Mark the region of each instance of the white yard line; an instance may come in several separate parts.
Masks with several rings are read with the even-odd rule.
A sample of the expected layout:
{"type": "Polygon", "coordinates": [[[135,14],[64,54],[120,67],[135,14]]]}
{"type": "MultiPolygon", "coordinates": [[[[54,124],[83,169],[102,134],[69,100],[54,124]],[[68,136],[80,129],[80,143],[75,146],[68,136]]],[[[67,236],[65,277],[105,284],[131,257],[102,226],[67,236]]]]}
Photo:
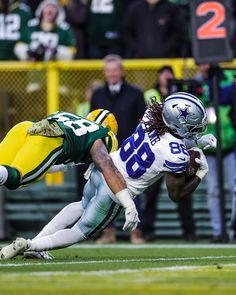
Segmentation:
{"type": "Polygon", "coordinates": [[[236,264],[223,264],[219,265],[203,266],[181,266],[159,267],[148,268],[136,269],[130,269],[108,270],[86,271],[50,271],[32,272],[28,273],[28,272],[15,273],[3,274],[5,275],[17,277],[24,275],[31,276],[47,276],[64,275],[62,276],[69,275],[78,274],[87,276],[94,275],[106,276],[112,274],[134,273],[139,273],[147,271],[183,271],[196,270],[200,270],[213,267],[214,268],[232,267],[236,267],[236,264]]]}
{"type": "MultiPolygon", "coordinates": [[[[187,249],[198,249],[196,248],[205,249],[223,249],[227,248],[232,249],[236,248],[236,243],[234,244],[208,244],[210,243],[204,244],[177,244],[179,243],[173,244],[143,244],[139,245],[129,244],[105,244],[101,245],[97,244],[89,244],[84,243],[80,244],[75,244],[67,248],[73,248],[78,249],[76,248],[83,249],[101,249],[105,248],[118,249],[164,249],[169,248],[167,249],[177,248],[182,249],[180,248],[187,249]]],[[[0,243],[0,248],[7,245],[6,243],[0,243]]]]}
{"type": "Polygon", "coordinates": [[[134,259],[117,259],[101,260],[81,261],[60,262],[52,262],[54,261],[49,262],[27,263],[8,263],[0,264],[0,268],[9,267],[33,266],[44,265],[44,266],[49,265],[49,266],[54,265],[66,265],[91,264],[96,264],[113,263],[117,263],[144,262],[150,262],[171,261],[186,261],[193,260],[191,261],[200,260],[220,259],[231,258],[236,258],[236,256],[201,256],[199,257],[183,257],[163,258],[154,258],[134,259]]]}
{"type": "Polygon", "coordinates": [[[70,248],[74,248],[87,249],[85,248],[92,249],[108,248],[115,249],[163,249],[170,248],[168,249],[177,248],[182,248],[187,249],[185,248],[193,249],[200,248],[205,249],[213,249],[211,248],[217,249],[232,248],[236,248],[236,244],[144,244],[140,245],[126,244],[105,244],[101,245],[95,244],[76,244],[71,246],[70,247],[70,248]]]}

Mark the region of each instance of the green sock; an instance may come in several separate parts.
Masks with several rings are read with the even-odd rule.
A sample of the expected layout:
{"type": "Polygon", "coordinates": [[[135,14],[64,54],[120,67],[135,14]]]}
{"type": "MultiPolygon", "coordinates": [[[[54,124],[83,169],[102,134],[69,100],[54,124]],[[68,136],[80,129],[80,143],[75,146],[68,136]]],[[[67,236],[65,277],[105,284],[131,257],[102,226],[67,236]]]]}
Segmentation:
{"type": "Polygon", "coordinates": [[[4,185],[9,189],[13,189],[11,190],[17,189],[20,185],[21,179],[21,175],[19,171],[17,169],[7,165],[2,165],[7,169],[8,173],[8,178],[4,185]]]}

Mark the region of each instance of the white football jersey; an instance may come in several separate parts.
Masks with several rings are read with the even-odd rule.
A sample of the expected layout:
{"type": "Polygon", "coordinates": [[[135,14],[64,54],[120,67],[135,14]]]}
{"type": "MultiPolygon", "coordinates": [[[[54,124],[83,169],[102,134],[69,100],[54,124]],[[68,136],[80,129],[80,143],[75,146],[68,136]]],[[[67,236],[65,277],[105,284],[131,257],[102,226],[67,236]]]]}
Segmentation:
{"type": "Polygon", "coordinates": [[[119,150],[111,154],[112,160],[117,168],[123,176],[127,184],[128,189],[133,196],[141,193],[149,186],[161,177],[163,176],[164,172],[182,173],[186,170],[186,166],[189,160],[189,155],[183,140],[175,137],[169,133],[166,133],[159,137],[156,131],[148,132],[144,132],[142,124],[139,124],[134,134],[125,140],[119,150]]]}

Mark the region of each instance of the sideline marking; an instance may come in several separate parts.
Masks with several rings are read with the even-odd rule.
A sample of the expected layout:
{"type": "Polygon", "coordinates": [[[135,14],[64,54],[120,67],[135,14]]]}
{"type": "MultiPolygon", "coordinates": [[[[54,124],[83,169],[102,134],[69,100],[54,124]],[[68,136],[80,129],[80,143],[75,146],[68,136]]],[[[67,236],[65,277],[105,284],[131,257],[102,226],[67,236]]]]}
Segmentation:
{"type": "MultiPolygon", "coordinates": [[[[125,244],[105,244],[101,245],[97,244],[87,244],[84,243],[80,244],[75,244],[67,248],[73,248],[78,249],[76,248],[83,249],[101,249],[105,248],[118,249],[167,249],[165,248],[173,249],[171,248],[195,249],[199,248],[202,249],[222,249],[227,248],[232,249],[236,248],[236,243],[234,244],[182,244],[145,244],[141,245],[125,244]]],[[[0,248],[9,244],[6,243],[0,243],[0,248]]]]}
{"type": "MultiPolygon", "coordinates": [[[[196,270],[200,270],[208,268],[215,268],[218,266],[214,265],[209,266],[204,265],[206,266],[181,266],[159,267],[148,268],[136,269],[130,269],[108,270],[86,271],[52,271],[46,272],[48,271],[35,272],[27,273],[29,272],[13,273],[5,274],[3,275],[18,277],[23,275],[32,276],[43,276],[47,275],[48,276],[69,275],[78,274],[88,276],[93,275],[106,276],[110,274],[114,274],[133,273],[139,273],[149,271],[183,271],[196,270]]],[[[222,267],[236,267],[236,264],[221,264],[222,267]]]]}
{"type": "Polygon", "coordinates": [[[123,249],[163,249],[170,248],[168,249],[177,248],[186,248],[193,249],[200,248],[205,249],[210,249],[214,248],[215,249],[232,248],[232,249],[236,248],[236,244],[188,244],[147,244],[141,245],[121,244],[117,244],[113,245],[107,244],[100,245],[94,244],[76,244],[69,247],[70,248],[76,248],[87,249],[85,248],[92,249],[100,248],[123,249]]]}
{"type": "Polygon", "coordinates": [[[50,265],[48,266],[55,265],[63,265],[67,264],[67,265],[88,264],[94,264],[113,263],[117,263],[144,262],[148,262],[169,261],[179,261],[198,260],[202,260],[219,259],[232,258],[236,258],[236,256],[202,256],[200,257],[183,257],[163,258],[159,258],[135,259],[127,259],[101,260],[81,261],[60,262],[53,262],[25,263],[10,263],[0,264],[0,268],[9,267],[33,266],[42,265],[50,265]]]}

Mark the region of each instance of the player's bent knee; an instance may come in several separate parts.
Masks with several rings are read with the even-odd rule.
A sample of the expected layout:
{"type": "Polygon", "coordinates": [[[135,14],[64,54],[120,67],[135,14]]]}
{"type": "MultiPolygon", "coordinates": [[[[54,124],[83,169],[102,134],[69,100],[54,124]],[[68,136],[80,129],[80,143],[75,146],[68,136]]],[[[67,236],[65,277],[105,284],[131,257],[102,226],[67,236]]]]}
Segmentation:
{"type": "Polygon", "coordinates": [[[15,168],[11,167],[7,165],[2,165],[7,169],[8,173],[8,178],[4,185],[9,189],[13,190],[18,188],[20,186],[21,182],[21,174],[19,170],[15,168]]]}

